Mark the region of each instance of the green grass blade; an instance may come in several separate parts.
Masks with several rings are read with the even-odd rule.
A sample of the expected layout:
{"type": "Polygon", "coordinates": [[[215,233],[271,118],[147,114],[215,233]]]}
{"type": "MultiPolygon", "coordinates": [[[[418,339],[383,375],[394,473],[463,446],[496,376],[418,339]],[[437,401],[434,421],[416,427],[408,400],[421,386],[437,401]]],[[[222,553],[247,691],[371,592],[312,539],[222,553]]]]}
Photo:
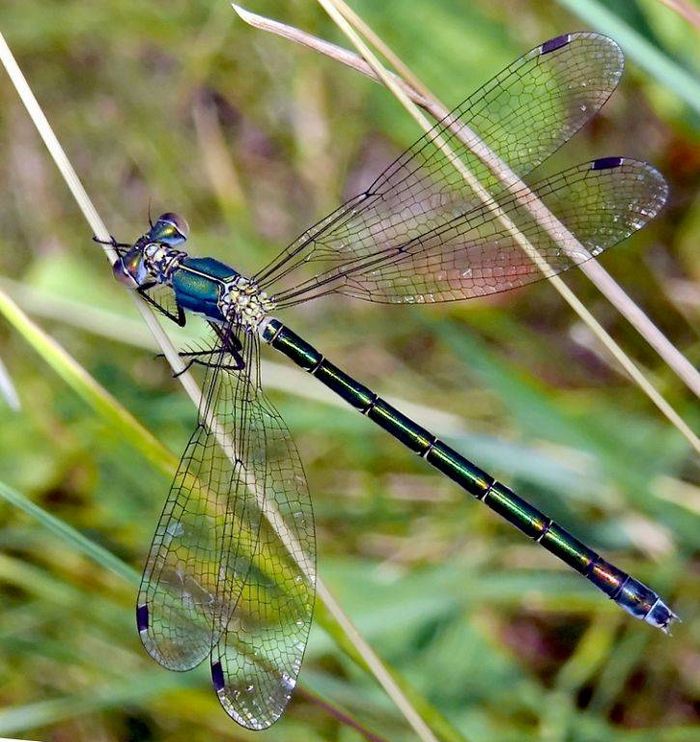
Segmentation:
{"type": "MultiPolygon", "coordinates": [[[[389,665],[386,659],[382,658],[382,664],[389,673],[407,700],[430,730],[438,734],[440,738],[449,742],[463,742],[467,739],[454,727],[438,709],[412,687],[401,675],[397,670],[389,665]]],[[[366,668],[365,662],[355,645],[330,613],[323,602],[319,602],[315,611],[315,618],[324,628],[328,634],[347,657],[360,666],[366,668]]]]}
{"type": "Polygon", "coordinates": [[[198,683],[201,679],[181,673],[164,673],[157,670],[105,684],[101,687],[91,688],[88,693],[58,698],[0,710],[0,734],[22,733],[26,730],[53,725],[66,720],[108,709],[114,709],[143,702],[144,698],[198,683]]]}
{"type": "Polygon", "coordinates": [[[96,563],[133,584],[138,584],[139,576],[136,571],[113,554],[95,542],[87,538],[71,526],[51,514],[0,480],[0,497],[10,504],[36,520],[46,529],[66,542],[77,551],[86,555],[96,563]]]}
{"type": "Polygon", "coordinates": [[[33,322],[4,291],[0,290],[0,312],[67,384],[118,432],[145,456],[152,463],[169,474],[173,472],[177,465],[177,459],[122,406],[78,363],[54,340],[33,322]]]}
{"type": "MultiPolygon", "coordinates": [[[[119,684],[115,687],[99,690],[84,697],[76,696],[0,711],[0,733],[16,732],[53,723],[78,715],[143,700],[142,688],[147,686],[152,694],[189,684],[195,681],[182,681],[182,673],[176,674],[158,672],[119,684]]],[[[44,528],[65,542],[76,551],[85,555],[96,563],[132,584],[138,584],[140,577],[136,571],[113,554],[85,536],[68,524],[55,517],[20,493],[0,481],[0,498],[33,518],[44,528]]],[[[343,639],[342,631],[330,616],[324,623],[329,635],[343,639]]],[[[362,724],[344,712],[338,711],[335,716],[342,722],[361,729],[362,724]]],[[[346,643],[350,650],[345,652],[350,659],[355,659],[352,644],[346,643]]],[[[462,739],[451,735],[449,739],[462,739]]],[[[323,702],[331,708],[332,704],[323,702]]]]}
{"type": "MultiPolygon", "coordinates": [[[[127,411],[102,387],[54,340],[33,323],[4,292],[0,289],[0,311],[53,369],[102,417],[110,422],[124,437],[150,460],[167,473],[172,475],[177,464],[175,457],[166,449],[127,411]]],[[[135,573],[126,565],[121,565],[115,556],[111,560],[105,551],[95,544],[91,544],[67,524],[62,524],[40,508],[7,488],[0,488],[0,494],[35,517],[39,518],[43,525],[64,538],[108,568],[130,579],[137,580],[135,573]]],[[[335,640],[344,635],[344,629],[331,614],[325,611],[318,621],[335,640]]],[[[358,662],[359,652],[351,638],[344,642],[346,653],[353,662],[358,662]],[[346,649],[350,646],[354,647],[351,652],[346,649]]],[[[398,680],[402,688],[407,685],[405,681],[398,680]]]]}

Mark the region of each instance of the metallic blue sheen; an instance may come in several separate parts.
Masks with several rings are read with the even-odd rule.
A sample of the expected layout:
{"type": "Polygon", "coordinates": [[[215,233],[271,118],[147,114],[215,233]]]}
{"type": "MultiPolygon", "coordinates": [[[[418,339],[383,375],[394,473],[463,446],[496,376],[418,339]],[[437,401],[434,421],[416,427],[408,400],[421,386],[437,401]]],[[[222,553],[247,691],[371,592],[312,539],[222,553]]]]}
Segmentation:
{"type": "Polygon", "coordinates": [[[157,242],[171,246],[175,246],[185,242],[189,233],[189,228],[186,221],[180,216],[171,212],[169,212],[161,215],[144,237],[150,242],[157,242]]]}
{"type": "Polygon", "coordinates": [[[210,257],[188,257],[183,259],[180,266],[205,274],[210,277],[225,280],[232,279],[240,274],[230,266],[210,257]]]}
{"type": "Polygon", "coordinates": [[[666,633],[670,633],[669,629],[673,621],[680,620],[676,614],[659,598],[644,619],[648,623],[660,629],[666,633]]]}
{"type": "Polygon", "coordinates": [[[224,320],[219,307],[219,301],[223,287],[222,282],[238,275],[234,269],[212,258],[192,258],[188,257],[182,261],[179,268],[172,275],[172,286],[179,306],[194,312],[201,313],[214,320],[220,321],[224,320]]]}

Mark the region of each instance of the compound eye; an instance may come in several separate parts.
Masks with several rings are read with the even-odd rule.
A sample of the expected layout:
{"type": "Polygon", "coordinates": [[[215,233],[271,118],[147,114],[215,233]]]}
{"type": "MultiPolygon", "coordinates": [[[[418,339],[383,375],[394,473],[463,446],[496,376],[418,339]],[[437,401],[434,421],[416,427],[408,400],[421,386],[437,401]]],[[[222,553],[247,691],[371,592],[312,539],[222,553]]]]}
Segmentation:
{"type": "Polygon", "coordinates": [[[179,215],[170,211],[159,216],[149,233],[149,238],[154,241],[161,242],[171,246],[176,245],[185,241],[189,234],[189,227],[187,221],[179,215]]]}
{"type": "Polygon", "coordinates": [[[130,288],[135,288],[141,286],[149,280],[149,275],[145,265],[143,251],[142,247],[135,246],[119,258],[113,265],[113,274],[118,281],[130,288]]]}
{"type": "Polygon", "coordinates": [[[129,288],[135,288],[139,285],[135,277],[128,269],[123,258],[119,258],[112,266],[113,274],[116,280],[129,288]]]}

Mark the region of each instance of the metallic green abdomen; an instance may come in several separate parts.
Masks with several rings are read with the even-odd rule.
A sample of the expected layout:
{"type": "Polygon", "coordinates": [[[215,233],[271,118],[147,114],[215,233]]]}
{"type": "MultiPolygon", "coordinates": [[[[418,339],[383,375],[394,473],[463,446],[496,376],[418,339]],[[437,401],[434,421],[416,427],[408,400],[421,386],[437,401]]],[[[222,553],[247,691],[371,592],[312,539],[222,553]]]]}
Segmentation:
{"type": "Polygon", "coordinates": [[[653,590],[605,560],[558,524],[454,450],[434,435],[411,420],[372,391],[349,376],[327,360],[313,347],[276,319],[270,319],[263,328],[262,339],[319,380],[342,398],[464,489],[582,575],[630,614],[665,631],[677,617],[653,590]]]}

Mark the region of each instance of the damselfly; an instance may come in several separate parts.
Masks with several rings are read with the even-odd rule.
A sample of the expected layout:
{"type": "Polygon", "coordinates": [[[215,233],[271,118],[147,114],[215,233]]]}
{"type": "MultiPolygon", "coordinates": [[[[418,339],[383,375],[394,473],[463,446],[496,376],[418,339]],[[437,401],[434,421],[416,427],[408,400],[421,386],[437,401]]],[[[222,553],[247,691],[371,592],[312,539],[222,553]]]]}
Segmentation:
{"type": "Polygon", "coordinates": [[[186,222],[174,213],[163,214],[135,244],[113,243],[119,255],[113,274],[173,321],[183,326],[188,311],[204,316],[213,330],[213,342],[206,351],[183,355],[206,368],[199,422],[185,450],[155,533],[137,602],[137,626],[148,653],[167,668],[185,671],[210,656],[213,683],[223,707],[240,725],[262,730],[280,717],[295,686],[311,623],[315,591],[315,535],[311,503],[300,459],[284,422],[261,388],[259,373],[260,340],[278,350],[460,486],[576,570],[629,613],[665,631],[677,617],[651,589],[606,561],[530,504],[330,362],[270,313],[334,293],[376,302],[415,304],[456,300],[495,293],[563,272],[628,237],[657,214],[668,195],[663,177],[648,164],[621,157],[603,157],[533,183],[526,177],[598,111],[617,85],[623,66],[622,52],[612,39],[587,32],[553,38],[511,64],[398,157],[370,186],[300,236],[266,267],[249,277],[212,258],[193,258],[179,248],[189,235],[186,222]],[[465,183],[465,166],[489,193],[484,197],[465,183]]]}

